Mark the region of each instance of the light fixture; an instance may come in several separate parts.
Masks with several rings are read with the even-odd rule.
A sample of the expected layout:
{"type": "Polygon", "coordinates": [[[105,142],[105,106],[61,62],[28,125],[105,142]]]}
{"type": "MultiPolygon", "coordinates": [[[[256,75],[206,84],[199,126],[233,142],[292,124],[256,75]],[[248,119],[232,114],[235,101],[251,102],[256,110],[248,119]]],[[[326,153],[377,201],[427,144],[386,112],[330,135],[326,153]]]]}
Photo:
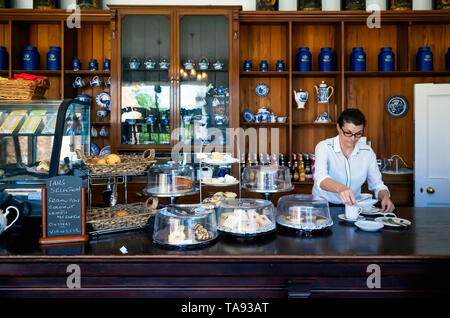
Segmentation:
{"type": "Polygon", "coordinates": [[[190,71],[190,75],[194,77],[194,75],[195,77],[197,73],[195,69],[193,67],[190,71]]]}
{"type": "Polygon", "coordinates": [[[207,73],[206,72],[202,72],[201,77],[203,78],[201,79],[206,79],[207,77],[207,73]]]}

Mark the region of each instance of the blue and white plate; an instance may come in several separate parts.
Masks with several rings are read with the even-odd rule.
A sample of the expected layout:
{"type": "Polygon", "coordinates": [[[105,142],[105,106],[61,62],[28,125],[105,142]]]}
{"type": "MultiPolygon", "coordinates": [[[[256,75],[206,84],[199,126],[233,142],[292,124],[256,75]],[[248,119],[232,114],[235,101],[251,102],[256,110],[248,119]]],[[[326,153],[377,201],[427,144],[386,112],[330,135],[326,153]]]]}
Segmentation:
{"type": "Polygon", "coordinates": [[[101,156],[105,156],[111,154],[111,148],[110,146],[106,146],[102,148],[99,154],[101,156]]]}
{"type": "Polygon", "coordinates": [[[100,91],[96,96],[96,102],[100,108],[101,107],[106,108],[108,111],[110,108],[110,95],[109,93],[105,91],[100,91]]]}
{"type": "Polygon", "coordinates": [[[405,97],[404,97],[400,95],[393,95],[395,96],[391,96],[387,102],[385,107],[388,114],[392,117],[399,118],[405,116],[408,110],[409,106],[408,102],[405,97]]]}
{"type": "Polygon", "coordinates": [[[258,96],[263,97],[267,96],[269,92],[269,87],[268,85],[263,83],[260,83],[256,86],[255,91],[255,92],[258,96]]]}
{"type": "Polygon", "coordinates": [[[99,154],[99,148],[95,143],[91,143],[91,156],[98,156],[99,154]]]}
{"type": "Polygon", "coordinates": [[[251,123],[255,121],[256,119],[255,115],[249,110],[245,110],[244,113],[244,120],[245,118],[246,122],[251,123]]]}

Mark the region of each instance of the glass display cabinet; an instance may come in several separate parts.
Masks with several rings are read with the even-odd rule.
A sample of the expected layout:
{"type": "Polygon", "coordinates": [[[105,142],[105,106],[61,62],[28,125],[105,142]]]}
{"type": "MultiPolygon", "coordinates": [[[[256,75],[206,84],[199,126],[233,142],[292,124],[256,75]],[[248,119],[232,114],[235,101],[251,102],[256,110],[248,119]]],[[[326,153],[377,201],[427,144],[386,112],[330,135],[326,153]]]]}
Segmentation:
{"type": "Polygon", "coordinates": [[[118,129],[113,129],[113,148],[126,151],[135,151],[142,150],[150,144],[160,151],[169,150],[176,144],[189,145],[197,144],[222,146],[228,144],[226,128],[239,126],[238,97],[238,82],[232,83],[231,78],[236,78],[239,71],[238,60],[238,14],[240,7],[232,6],[203,7],[199,6],[140,6],[110,5],[111,10],[118,24],[113,26],[112,60],[118,63],[112,73],[112,114],[118,129]]]}
{"type": "Polygon", "coordinates": [[[81,161],[76,154],[76,149],[82,149],[86,154],[90,153],[90,104],[76,100],[53,101],[43,100],[33,101],[0,101],[0,195],[12,195],[22,215],[38,220],[41,215],[41,190],[45,186],[47,178],[59,175],[72,175],[83,176],[85,172],[81,171],[81,161]]]}

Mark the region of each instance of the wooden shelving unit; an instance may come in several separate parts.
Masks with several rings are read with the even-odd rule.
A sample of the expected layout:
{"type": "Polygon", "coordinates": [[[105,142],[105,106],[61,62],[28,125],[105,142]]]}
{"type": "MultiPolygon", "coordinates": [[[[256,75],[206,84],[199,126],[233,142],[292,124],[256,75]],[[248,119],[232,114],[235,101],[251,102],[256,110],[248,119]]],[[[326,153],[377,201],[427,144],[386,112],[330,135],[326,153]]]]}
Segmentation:
{"type": "MultiPolygon", "coordinates": [[[[48,10],[18,9],[0,9],[0,45],[5,46],[9,55],[9,70],[0,71],[0,75],[11,77],[15,74],[24,73],[47,76],[50,82],[50,87],[44,97],[49,100],[58,100],[76,97],[80,93],[88,94],[91,98],[91,122],[96,122],[98,106],[95,101],[96,95],[102,90],[110,90],[105,87],[89,87],[89,81],[93,76],[110,77],[110,72],[101,70],[105,58],[111,58],[111,48],[110,44],[111,32],[111,15],[109,10],[81,10],[81,28],[71,28],[66,22],[72,13],[62,9],[48,10]],[[40,56],[40,70],[21,70],[21,65],[22,52],[27,45],[36,46],[40,56]],[[61,47],[61,62],[62,70],[54,71],[46,70],[46,57],[50,46],[56,46],[61,47]],[[91,58],[98,60],[100,71],[95,71],[82,70],[77,72],[71,71],[71,64],[74,58],[79,58],[86,69],[91,58]],[[75,76],[82,76],[86,82],[86,87],[77,89],[73,88],[72,84],[75,76]]],[[[100,149],[105,146],[110,144],[109,136],[105,137],[96,137],[94,141],[100,149]]],[[[106,122],[101,125],[110,125],[106,122]]]]}
{"type": "MultiPolygon", "coordinates": [[[[450,45],[450,11],[381,11],[381,28],[368,28],[366,23],[370,13],[361,11],[319,12],[281,12],[241,11],[240,16],[240,115],[241,127],[251,127],[243,121],[243,113],[247,109],[255,113],[262,107],[267,107],[278,116],[288,116],[288,125],[279,128],[279,152],[290,155],[294,153],[313,153],[318,142],[336,135],[335,121],[343,110],[349,108],[359,108],[365,115],[368,121],[365,134],[379,158],[387,158],[397,153],[408,162],[414,162],[414,84],[428,82],[441,83],[450,81],[450,71],[445,71],[445,55],[450,45]],[[329,105],[330,116],[334,123],[319,124],[313,123],[319,112],[328,111],[328,105],[318,105],[315,87],[323,81],[335,89],[329,105]],[[409,102],[409,112],[403,118],[392,118],[385,112],[385,103],[392,95],[403,95],[409,102]],[[434,57],[434,71],[428,72],[416,71],[415,62],[416,54],[420,46],[430,46],[434,57]],[[395,72],[378,72],[378,55],[381,48],[392,46],[396,62],[395,72]],[[349,65],[352,48],[361,45],[366,53],[367,72],[352,72],[349,65]],[[321,73],[318,69],[318,56],[322,47],[331,47],[335,58],[335,71],[321,73]],[[309,47],[312,57],[312,72],[296,72],[296,54],[299,47],[309,47]],[[292,91],[300,89],[309,92],[309,98],[304,109],[297,109],[292,91]],[[258,83],[268,84],[270,91],[266,97],[258,97],[253,91],[258,83]],[[285,62],[286,71],[279,75],[275,70],[275,62],[280,59],[285,62]],[[256,71],[261,60],[268,60],[269,72],[256,71]],[[243,72],[244,60],[251,60],[254,71],[243,72]]],[[[272,142],[269,131],[267,135],[269,152],[272,142]]]]}

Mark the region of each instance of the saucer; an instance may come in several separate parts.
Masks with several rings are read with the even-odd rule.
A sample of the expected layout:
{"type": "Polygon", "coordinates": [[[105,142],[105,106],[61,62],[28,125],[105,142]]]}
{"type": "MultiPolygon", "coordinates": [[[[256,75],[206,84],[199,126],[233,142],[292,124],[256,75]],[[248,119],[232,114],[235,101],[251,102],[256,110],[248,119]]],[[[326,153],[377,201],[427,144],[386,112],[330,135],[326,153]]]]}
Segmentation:
{"type": "Polygon", "coordinates": [[[361,214],[369,215],[373,215],[380,214],[382,213],[380,208],[372,206],[367,206],[369,207],[362,207],[362,211],[361,214]]]}
{"type": "Polygon", "coordinates": [[[339,214],[338,217],[340,219],[347,222],[353,222],[365,220],[366,219],[362,216],[358,216],[358,218],[354,219],[347,219],[345,216],[345,214],[339,214]]]}
{"type": "Polygon", "coordinates": [[[355,225],[362,230],[372,232],[377,231],[384,227],[384,225],[378,222],[372,221],[363,220],[355,222],[355,225]]]}
{"type": "Polygon", "coordinates": [[[357,200],[356,203],[359,207],[371,207],[379,201],[375,199],[366,199],[364,200],[357,200]]]}
{"type": "Polygon", "coordinates": [[[377,222],[387,226],[396,227],[409,227],[411,224],[412,223],[408,220],[400,218],[394,217],[377,217],[379,218],[375,218],[375,222],[377,222]],[[404,225],[399,225],[402,224],[404,225]]]}

